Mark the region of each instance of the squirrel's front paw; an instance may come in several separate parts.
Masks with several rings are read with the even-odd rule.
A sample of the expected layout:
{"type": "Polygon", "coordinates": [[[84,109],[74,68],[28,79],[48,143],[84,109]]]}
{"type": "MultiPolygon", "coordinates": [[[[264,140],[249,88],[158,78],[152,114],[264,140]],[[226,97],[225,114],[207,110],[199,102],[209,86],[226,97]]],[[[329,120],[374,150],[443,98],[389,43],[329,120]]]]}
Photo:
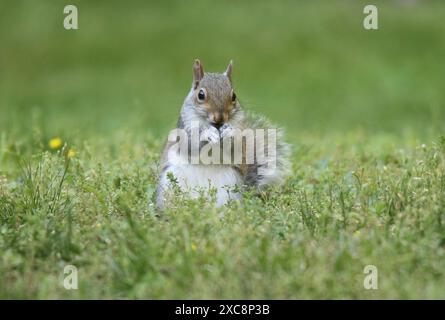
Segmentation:
{"type": "Polygon", "coordinates": [[[201,140],[203,141],[207,141],[212,144],[215,144],[219,142],[220,138],[220,134],[218,130],[215,127],[211,126],[201,132],[201,140]]]}
{"type": "Polygon", "coordinates": [[[231,125],[226,123],[219,129],[221,136],[222,139],[229,138],[233,137],[234,135],[234,129],[231,125]]]}

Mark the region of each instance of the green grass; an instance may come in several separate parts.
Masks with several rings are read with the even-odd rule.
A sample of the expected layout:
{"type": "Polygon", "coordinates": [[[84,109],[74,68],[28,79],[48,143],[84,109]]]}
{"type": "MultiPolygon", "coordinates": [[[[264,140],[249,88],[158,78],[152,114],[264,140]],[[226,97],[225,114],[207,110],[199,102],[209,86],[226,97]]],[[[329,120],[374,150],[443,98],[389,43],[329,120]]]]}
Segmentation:
{"type": "Polygon", "coordinates": [[[143,1],[94,3],[78,0],[80,30],[63,30],[63,4],[52,1],[14,1],[0,6],[0,298],[367,298],[445,298],[445,95],[443,88],[445,42],[444,5],[438,1],[423,1],[413,5],[378,1],[380,30],[366,32],[362,27],[364,1],[339,1],[283,2],[257,1],[238,2],[180,1],[155,5],[143,1]],[[198,56],[209,71],[223,70],[231,58],[235,61],[234,78],[238,96],[247,109],[264,114],[284,127],[292,147],[292,173],[285,185],[259,196],[246,193],[245,202],[217,210],[204,200],[179,200],[159,218],[150,202],[159,175],[156,166],[164,139],[176,121],[180,105],[191,84],[191,64],[198,56]],[[71,263],[79,269],[79,290],[63,289],[63,267],[71,263]],[[365,265],[376,265],[379,277],[379,290],[364,290],[365,265]],[[68,144],[63,150],[50,150],[48,141],[59,136],[68,144]],[[74,158],[65,158],[69,148],[76,151],[74,158]]]}

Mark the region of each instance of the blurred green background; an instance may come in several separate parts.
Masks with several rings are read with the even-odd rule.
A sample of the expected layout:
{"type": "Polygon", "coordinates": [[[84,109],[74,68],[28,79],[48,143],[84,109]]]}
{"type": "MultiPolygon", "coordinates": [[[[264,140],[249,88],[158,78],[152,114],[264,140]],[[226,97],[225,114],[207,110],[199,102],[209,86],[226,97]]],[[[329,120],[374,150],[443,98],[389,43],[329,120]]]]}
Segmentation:
{"type": "Polygon", "coordinates": [[[445,46],[445,7],[441,1],[373,1],[379,7],[379,31],[368,31],[363,28],[363,8],[369,1],[129,1],[2,1],[0,5],[0,120],[1,132],[11,138],[24,139],[33,135],[32,127],[39,126],[46,138],[61,135],[68,138],[92,138],[127,129],[135,133],[162,136],[175,124],[179,109],[191,83],[191,68],[193,59],[199,57],[208,71],[223,71],[230,59],[235,62],[234,79],[239,99],[248,109],[265,114],[288,130],[290,135],[305,133],[322,135],[349,131],[384,132],[399,135],[408,134],[420,137],[434,135],[443,131],[445,115],[444,66],[445,46]],[[79,8],[79,30],[64,30],[63,25],[63,7],[73,3],[79,8]]]}
{"type": "Polygon", "coordinates": [[[363,28],[363,7],[370,2],[357,0],[321,1],[98,1],[25,0],[0,2],[0,297],[13,298],[325,298],[444,298],[445,242],[445,137],[445,96],[444,84],[445,66],[445,6],[442,1],[372,1],[379,8],[379,31],[368,31],[363,28]],[[207,71],[223,71],[230,59],[234,60],[234,80],[237,94],[245,108],[264,115],[286,128],[293,151],[291,159],[292,174],[284,185],[260,197],[246,193],[242,208],[237,204],[217,210],[207,200],[175,202],[164,220],[155,215],[152,198],[159,174],[156,166],[165,136],[175,125],[182,102],[191,85],[193,60],[199,56],[207,71]],[[67,291],[59,283],[66,262],[80,267],[79,290],[67,291]],[[379,264],[379,291],[363,290],[363,266],[379,264]],[[74,3],[79,9],[79,30],[63,29],[63,7],[74,3]],[[59,136],[67,147],[50,149],[49,140],[59,136]]]}

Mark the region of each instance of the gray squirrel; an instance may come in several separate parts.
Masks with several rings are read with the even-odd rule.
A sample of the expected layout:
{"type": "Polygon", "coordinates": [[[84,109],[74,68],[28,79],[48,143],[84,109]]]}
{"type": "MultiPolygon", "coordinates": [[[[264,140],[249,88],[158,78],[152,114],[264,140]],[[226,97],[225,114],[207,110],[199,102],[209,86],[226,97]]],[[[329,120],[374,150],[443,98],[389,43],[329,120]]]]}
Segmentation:
{"type": "Polygon", "coordinates": [[[250,186],[260,189],[283,182],[289,171],[289,146],[283,139],[282,130],[276,128],[266,119],[243,110],[232,85],[232,73],[233,65],[231,61],[224,73],[205,73],[200,60],[195,60],[193,67],[193,80],[192,87],[185,99],[182,107],[176,129],[172,131],[162,153],[160,161],[160,176],[156,194],[156,206],[161,210],[168,206],[170,197],[174,197],[174,190],[180,190],[195,199],[211,189],[216,190],[216,205],[221,206],[232,200],[242,200],[242,188],[250,186]],[[193,141],[194,133],[199,139],[193,141]]]}

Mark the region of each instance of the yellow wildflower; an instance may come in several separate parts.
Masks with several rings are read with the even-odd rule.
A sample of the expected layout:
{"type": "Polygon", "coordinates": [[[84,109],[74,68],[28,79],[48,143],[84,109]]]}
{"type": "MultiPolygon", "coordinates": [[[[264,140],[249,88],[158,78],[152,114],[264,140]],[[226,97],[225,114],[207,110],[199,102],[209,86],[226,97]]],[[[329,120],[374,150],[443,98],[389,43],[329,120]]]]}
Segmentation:
{"type": "Polygon", "coordinates": [[[62,139],[58,138],[54,138],[49,141],[49,147],[52,149],[58,149],[62,146],[63,142],[62,139]]]}
{"type": "Polygon", "coordinates": [[[76,153],[73,149],[69,149],[68,154],[67,152],[67,157],[69,158],[73,158],[76,154],[76,153]]]}
{"type": "Polygon", "coordinates": [[[193,243],[192,242],[191,247],[192,251],[196,251],[197,250],[197,246],[193,243]]]}

